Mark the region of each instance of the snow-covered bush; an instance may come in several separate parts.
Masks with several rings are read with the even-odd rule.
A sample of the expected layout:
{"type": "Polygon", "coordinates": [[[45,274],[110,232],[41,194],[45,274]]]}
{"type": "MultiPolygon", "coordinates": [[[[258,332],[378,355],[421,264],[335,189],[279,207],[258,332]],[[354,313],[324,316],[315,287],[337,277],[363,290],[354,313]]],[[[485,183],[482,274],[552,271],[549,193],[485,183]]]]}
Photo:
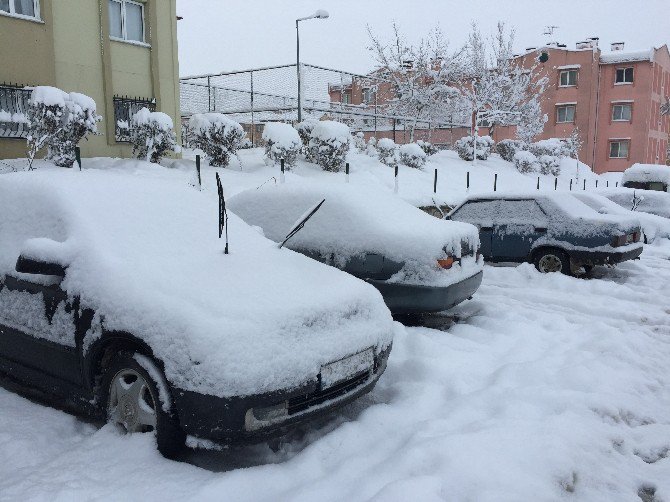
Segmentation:
{"type": "Polygon", "coordinates": [[[427,156],[431,156],[437,153],[438,152],[438,148],[428,141],[419,140],[415,142],[424,152],[427,156]]]}
{"type": "Polygon", "coordinates": [[[524,150],[518,150],[513,157],[513,162],[517,170],[521,173],[529,173],[537,171],[539,164],[537,157],[532,153],[528,151],[524,150]]]}
{"type": "Polygon", "coordinates": [[[268,161],[273,164],[279,164],[283,158],[288,169],[295,166],[296,160],[302,144],[298,132],[289,124],[277,122],[272,122],[265,125],[262,137],[265,142],[265,154],[268,161]]]}
{"type": "Polygon", "coordinates": [[[425,165],[427,159],[427,155],[423,149],[417,143],[411,143],[400,146],[399,150],[401,163],[410,167],[420,169],[425,165]]]}
{"type": "Polygon", "coordinates": [[[309,144],[310,157],[326,171],[336,172],[340,170],[345,163],[346,155],[349,150],[351,134],[348,126],[342,123],[333,121],[320,121],[313,127],[309,144]]]}
{"type": "Polygon", "coordinates": [[[539,166],[539,170],[541,174],[557,176],[560,174],[560,166],[561,158],[556,156],[550,155],[541,155],[538,159],[539,166]]]}
{"type": "Polygon", "coordinates": [[[307,119],[295,125],[295,129],[296,129],[302,142],[302,152],[308,162],[313,162],[314,160],[311,156],[310,142],[312,134],[312,131],[319,122],[315,120],[311,119],[307,119]]]}
{"type": "Polygon", "coordinates": [[[397,165],[399,158],[398,151],[398,147],[392,139],[388,138],[381,138],[377,143],[376,149],[377,147],[379,161],[384,164],[391,167],[395,167],[397,165]]]}
{"type": "MultiPolygon", "coordinates": [[[[454,146],[460,158],[467,161],[474,161],[473,152],[474,141],[472,136],[466,136],[454,142],[454,146]]],[[[485,160],[487,159],[494,144],[493,139],[489,136],[477,136],[477,159],[481,160],[485,160]]]]}
{"type": "Polygon", "coordinates": [[[538,141],[529,145],[528,149],[538,158],[544,155],[559,157],[568,156],[570,152],[564,139],[556,138],[550,138],[548,139],[538,141]]]}
{"type": "Polygon", "coordinates": [[[32,168],[32,160],[39,149],[43,147],[48,147],[47,159],[62,167],[72,167],[75,161],[75,148],[81,140],[90,134],[97,134],[97,122],[103,118],[96,113],[96,105],[93,99],[85,95],[73,92],[67,93],[55,87],[39,86],[32,91],[28,112],[27,122],[29,123],[28,142],[30,163],[32,168]]]}
{"type": "Polygon", "coordinates": [[[497,143],[495,148],[497,152],[501,157],[503,159],[509,162],[513,162],[516,152],[525,149],[525,143],[519,140],[505,139],[497,143]]]}
{"type": "Polygon", "coordinates": [[[367,148],[367,146],[364,138],[364,134],[363,132],[359,132],[354,135],[353,136],[353,144],[356,149],[359,153],[365,153],[367,148]]]}
{"type": "Polygon", "coordinates": [[[172,118],[166,114],[161,112],[152,112],[148,108],[144,107],[134,114],[131,120],[130,131],[130,141],[133,146],[133,154],[139,159],[144,159],[153,163],[158,163],[163,156],[169,151],[179,152],[181,150],[177,143],[172,118]]]}
{"type": "Polygon", "coordinates": [[[368,156],[373,157],[378,157],[377,142],[376,138],[373,135],[368,141],[367,146],[365,152],[368,156]]]}
{"type": "Polygon", "coordinates": [[[207,155],[211,166],[224,167],[228,165],[231,155],[235,155],[242,145],[245,138],[245,133],[241,125],[220,113],[193,114],[188,122],[191,132],[191,144],[200,149],[207,155]]]}

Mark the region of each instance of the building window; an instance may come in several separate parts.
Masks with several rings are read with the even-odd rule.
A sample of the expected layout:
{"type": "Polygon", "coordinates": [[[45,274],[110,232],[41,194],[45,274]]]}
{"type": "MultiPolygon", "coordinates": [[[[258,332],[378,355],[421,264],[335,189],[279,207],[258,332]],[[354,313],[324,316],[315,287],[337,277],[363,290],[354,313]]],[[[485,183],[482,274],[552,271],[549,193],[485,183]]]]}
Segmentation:
{"type": "Polygon", "coordinates": [[[151,111],[155,111],[155,99],[135,98],[113,96],[115,124],[115,140],[118,142],[130,142],[130,128],[132,117],[140,110],[146,107],[151,111]]]}
{"type": "Polygon", "coordinates": [[[363,89],[362,93],[363,97],[363,102],[366,104],[370,104],[373,100],[373,94],[372,89],[368,88],[364,89],[363,89]]]}
{"type": "Polygon", "coordinates": [[[28,124],[27,115],[31,94],[31,90],[18,86],[0,85],[0,138],[26,138],[28,134],[28,124]]]}
{"type": "Polygon", "coordinates": [[[343,93],[342,96],[342,103],[345,104],[350,104],[351,102],[351,95],[348,93],[343,93]]]}
{"type": "Polygon", "coordinates": [[[625,68],[616,68],[616,74],[615,83],[620,84],[629,84],[633,83],[634,77],[634,67],[627,67],[625,68]]]}
{"type": "Polygon", "coordinates": [[[108,0],[110,32],[110,37],[113,39],[137,42],[144,42],[144,7],[142,3],[126,0],[108,0]]]}
{"type": "Polygon", "coordinates": [[[573,86],[577,86],[577,70],[566,70],[560,72],[560,79],[559,86],[564,87],[573,86]]]}
{"type": "Polygon", "coordinates": [[[0,12],[4,12],[16,16],[27,17],[36,19],[40,19],[39,10],[39,0],[0,0],[0,12]]]}
{"type": "Polygon", "coordinates": [[[612,110],[612,121],[624,121],[631,122],[632,105],[628,103],[626,104],[614,104],[612,110]]]}
{"type": "Polygon", "coordinates": [[[563,105],[557,107],[557,118],[556,123],[574,123],[575,117],[575,113],[576,105],[563,105]]]}
{"type": "Polygon", "coordinates": [[[609,158],[628,158],[629,152],[629,140],[614,140],[610,142],[610,149],[609,158]]]}

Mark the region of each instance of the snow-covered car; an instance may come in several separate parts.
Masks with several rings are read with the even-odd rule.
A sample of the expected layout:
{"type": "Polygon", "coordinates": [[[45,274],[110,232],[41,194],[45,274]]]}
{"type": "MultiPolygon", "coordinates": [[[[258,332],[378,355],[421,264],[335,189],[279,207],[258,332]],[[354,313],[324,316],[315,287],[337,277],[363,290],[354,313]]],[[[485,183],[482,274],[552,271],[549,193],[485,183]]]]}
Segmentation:
{"type": "Polygon", "coordinates": [[[305,183],[269,185],[239,193],[230,199],[229,208],[248,223],[260,227],[268,238],[281,243],[304,212],[324,200],[323,205],[305,225],[303,229],[287,242],[287,246],[314,259],[339,268],[375,286],[381,292],[388,307],[395,314],[414,314],[443,311],[471,297],[481,284],[483,263],[479,255],[479,242],[477,229],[470,225],[438,220],[392,195],[381,191],[349,185],[329,185],[305,183]]]}
{"type": "Polygon", "coordinates": [[[621,185],[626,188],[631,188],[657,191],[668,192],[670,185],[670,166],[654,164],[643,164],[637,163],[632,166],[623,172],[621,185]]]}
{"type": "Polygon", "coordinates": [[[155,432],[158,448],[166,456],[174,455],[184,445],[259,441],[284,433],[288,428],[355,399],[372,388],[385,369],[396,325],[376,288],[268,241],[233,214],[228,221],[230,246],[228,255],[218,237],[218,202],[215,192],[194,190],[180,173],[140,162],[136,168],[74,171],[54,168],[0,175],[0,371],[25,387],[41,391],[43,397],[121,426],[128,432],[155,432]]]}
{"type": "Polygon", "coordinates": [[[626,209],[637,212],[647,213],[670,219],[670,194],[664,193],[659,191],[627,188],[611,188],[607,189],[600,189],[595,192],[604,196],[626,209]]]}
{"type": "Polygon", "coordinates": [[[482,254],[486,260],[497,262],[532,262],[540,272],[561,272],[567,274],[577,273],[582,267],[587,273],[596,265],[611,265],[639,257],[643,250],[640,223],[636,218],[617,215],[600,214],[568,193],[508,193],[496,192],[491,194],[472,195],[467,198],[447,215],[448,219],[474,224],[479,228],[482,254]]]}
{"type": "Polygon", "coordinates": [[[604,196],[593,192],[578,191],[571,194],[591,208],[601,214],[605,214],[618,215],[626,217],[633,217],[637,219],[641,222],[643,233],[643,240],[645,244],[649,244],[661,238],[670,238],[670,220],[657,215],[640,212],[634,212],[621,206],[604,196]]]}

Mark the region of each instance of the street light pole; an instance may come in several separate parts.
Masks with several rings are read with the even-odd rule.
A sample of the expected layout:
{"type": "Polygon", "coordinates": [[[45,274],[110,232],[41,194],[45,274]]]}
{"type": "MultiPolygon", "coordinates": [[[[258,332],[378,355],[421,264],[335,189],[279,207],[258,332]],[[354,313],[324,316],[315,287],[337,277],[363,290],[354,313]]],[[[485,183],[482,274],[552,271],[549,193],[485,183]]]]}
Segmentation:
{"type": "Polygon", "coordinates": [[[326,10],[318,9],[313,15],[297,19],[296,22],[296,53],[297,83],[298,114],[298,122],[302,122],[302,107],[301,84],[301,76],[300,53],[299,28],[299,22],[302,21],[312,19],[326,19],[330,16],[326,10]]]}

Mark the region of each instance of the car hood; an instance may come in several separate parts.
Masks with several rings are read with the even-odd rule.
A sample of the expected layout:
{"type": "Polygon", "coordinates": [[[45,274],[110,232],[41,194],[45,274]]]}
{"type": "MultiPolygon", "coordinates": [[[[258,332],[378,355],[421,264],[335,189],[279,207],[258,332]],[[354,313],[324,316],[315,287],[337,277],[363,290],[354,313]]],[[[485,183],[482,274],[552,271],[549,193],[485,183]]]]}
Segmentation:
{"type": "Polygon", "coordinates": [[[61,285],[71,295],[81,296],[82,304],[97,311],[93,326],[85,336],[84,345],[89,348],[104,332],[128,332],[145,341],[164,364],[167,379],[178,388],[219,396],[245,395],[294,387],[318,375],[321,365],[372,346],[380,350],[391,343],[395,325],[376,288],[286,249],[281,249],[231,213],[228,223],[230,254],[223,255],[224,242],[218,238],[218,199],[215,191],[201,192],[188,185],[187,175],[142,162],[129,169],[76,171],[55,168],[0,176],[0,274],[12,271],[19,253],[67,265],[67,273],[61,285]]]}

